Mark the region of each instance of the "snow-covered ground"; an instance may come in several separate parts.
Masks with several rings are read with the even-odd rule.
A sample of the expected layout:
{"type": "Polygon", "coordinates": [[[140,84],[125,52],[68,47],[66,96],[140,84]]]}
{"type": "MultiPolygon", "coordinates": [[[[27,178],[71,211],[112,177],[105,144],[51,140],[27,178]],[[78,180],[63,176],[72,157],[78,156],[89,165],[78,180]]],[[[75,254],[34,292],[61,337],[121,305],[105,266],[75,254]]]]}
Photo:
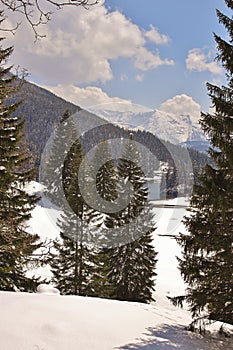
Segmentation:
{"type": "MultiPolygon", "coordinates": [[[[157,229],[154,236],[154,242],[158,255],[155,301],[149,305],[96,298],[72,296],[61,296],[57,291],[42,286],[37,294],[6,292],[0,292],[0,350],[121,350],[179,350],[233,350],[232,339],[203,337],[186,331],[185,327],[191,320],[188,312],[175,307],[167,300],[166,295],[178,295],[184,291],[184,285],[178,270],[176,256],[180,254],[180,250],[175,240],[166,235],[173,235],[184,229],[181,220],[185,212],[183,207],[177,208],[154,208],[157,214],[156,223],[157,229]]],[[[43,239],[47,237],[53,239],[59,234],[56,225],[56,219],[59,215],[58,211],[52,207],[48,208],[37,206],[33,212],[33,216],[30,222],[31,230],[40,234],[43,239]]],[[[181,205],[188,203],[183,199],[176,204],[181,205]]],[[[176,201],[168,201],[174,205],[176,201]]]]}
{"type": "MultiPolygon", "coordinates": [[[[206,350],[223,349],[223,341],[206,339],[188,332],[184,330],[184,326],[190,320],[186,312],[176,309],[166,302],[164,298],[159,298],[155,305],[147,305],[136,303],[113,301],[95,298],[39,294],[15,293],[0,292],[0,307],[1,311],[0,324],[0,346],[1,350],[104,350],[118,349],[171,350],[176,349],[189,350],[206,350]]],[[[225,343],[224,349],[231,349],[227,348],[225,343]]]]}

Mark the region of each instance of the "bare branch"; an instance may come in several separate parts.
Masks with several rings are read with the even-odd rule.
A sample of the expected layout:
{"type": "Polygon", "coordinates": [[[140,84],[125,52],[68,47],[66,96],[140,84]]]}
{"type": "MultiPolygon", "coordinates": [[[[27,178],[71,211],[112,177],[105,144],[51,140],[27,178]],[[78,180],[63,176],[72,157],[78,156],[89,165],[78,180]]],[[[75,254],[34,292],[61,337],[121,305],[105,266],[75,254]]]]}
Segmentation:
{"type": "MultiPolygon", "coordinates": [[[[19,13],[23,15],[25,19],[30,25],[34,33],[36,40],[46,36],[39,33],[39,27],[48,23],[50,20],[54,10],[59,10],[63,8],[68,6],[77,7],[82,7],[87,10],[91,7],[98,4],[101,0],[39,0],[0,0],[3,6],[3,10],[7,10],[14,13],[19,13]],[[44,10],[42,4],[50,6],[51,10],[44,10]]],[[[14,29],[8,29],[0,28],[1,31],[9,31],[14,34],[18,27],[19,27],[20,23],[17,23],[14,29]]]]}
{"type": "Polygon", "coordinates": [[[0,28],[0,31],[5,32],[10,32],[14,35],[15,35],[17,30],[21,23],[19,22],[17,23],[16,24],[13,28],[0,28]]]}

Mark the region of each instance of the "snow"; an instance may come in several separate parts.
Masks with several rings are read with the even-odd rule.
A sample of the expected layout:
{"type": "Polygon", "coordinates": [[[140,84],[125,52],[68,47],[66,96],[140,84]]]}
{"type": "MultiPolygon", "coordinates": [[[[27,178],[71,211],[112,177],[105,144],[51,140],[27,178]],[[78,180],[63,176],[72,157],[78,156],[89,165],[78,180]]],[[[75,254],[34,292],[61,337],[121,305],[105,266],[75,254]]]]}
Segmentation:
{"type": "Polygon", "coordinates": [[[93,113],[98,113],[96,114],[101,115],[101,113],[104,113],[104,115],[110,115],[110,117],[113,112],[116,113],[137,113],[135,114],[141,113],[152,112],[153,110],[144,106],[136,104],[128,103],[124,103],[120,102],[118,103],[114,102],[116,103],[104,103],[96,105],[91,106],[93,107],[85,108],[86,109],[93,113]]]}
{"type": "Polygon", "coordinates": [[[204,338],[199,335],[185,331],[184,327],[190,320],[188,313],[174,307],[161,297],[157,300],[156,304],[147,305],[143,304],[75,296],[65,296],[41,294],[34,294],[7,292],[0,292],[0,303],[1,315],[0,320],[1,350],[96,350],[136,349],[147,350],[218,350],[222,349],[227,350],[232,349],[230,342],[222,339],[214,339],[204,338]]]}
{"type": "Polygon", "coordinates": [[[56,209],[52,207],[43,207],[39,205],[37,205],[33,211],[31,220],[29,222],[30,231],[38,234],[41,238],[43,240],[47,239],[52,240],[56,239],[59,235],[59,231],[57,225],[57,220],[60,216],[61,212],[56,209]]]}
{"type": "Polygon", "coordinates": [[[178,115],[160,110],[154,110],[144,109],[140,106],[133,105],[131,109],[128,105],[114,104],[111,106],[105,105],[94,106],[88,110],[106,119],[110,122],[123,126],[132,128],[136,130],[146,130],[156,135],[163,140],[169,141],[175,144],[191,141],[198,141],[205,140],[205,136],[201,130],[197,118],[189,115],[184,115],[182,114],[178,115]]]}
{"type": "MultiPolygon", "coordinates": [[[[158,255],[155,300],[152,304],[144,304],[96,298],[73,296],[60,296],[58,290],[51,285],[42,284],[38,288],[37,293],[0,292],[0,350],[131,350],[228,350],[233,349],[232,339],[204,336],[184,330],[191,320],[189,311],[174,307],[167,299],[167,295],[178,295],[184,291],[185,286],[177,268],[176,256],[181,254],[179,247],[173,238],[165,235],[175,235],[185,229],[181,221],[188,201],[184,198],[164,202],[153,202],[156,214],[156,223],[157,229],[154,236],[154,242],[158,255]],[[162,209],[162,204],[171,205],[162,209]],[[176,204],[180,206],[171,207],[176,204]]],[[[55,239],[58,235],[58,229],[56,225],[56,220],[61,213],[51,206],[47,208],[38,205],[33,212],[32,218],[29,223],[31,231],[39,233],[42,239],[48,238],[55,239]]],[[[214,331],[221,325],[217,323],[212,326],[214,331]]],[[[233,327],[228,326],[233,332],[233,327]]]]}
{"type": "Polygon", "coordinates": [[[40,284],[37,288],[37,293],[41,294],[50,295],[60,295],[60,293],[58,289],[53,287],[52,285],[46,284],[40,284]]]}
{"type": "Polygon", "coordinates": [[[35,181],[32,181],[25,186],[25,191],[29,194],[31,194],[29,195],[35,194],[39,192],[43,192],[45,190],[45,186],[35,181]]]}

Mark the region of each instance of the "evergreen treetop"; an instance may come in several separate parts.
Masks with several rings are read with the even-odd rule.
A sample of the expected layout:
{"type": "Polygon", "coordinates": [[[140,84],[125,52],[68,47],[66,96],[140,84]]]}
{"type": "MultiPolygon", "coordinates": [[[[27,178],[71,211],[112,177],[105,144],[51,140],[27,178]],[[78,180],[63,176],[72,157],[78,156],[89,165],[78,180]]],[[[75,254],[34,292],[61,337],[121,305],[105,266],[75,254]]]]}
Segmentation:
{"type": "Polygon", "coordinates": [[[31,215],[31,210],[33,209],[38,198],[34,195],[29,194],[25,189],[25,185],[34,178],[35,170],[29,167],[30,160],[28,156],[20,145],[23,139],[23,131],[24,123],[22,119],[16,117],[12,118],[11,115],[18,107],[19,103],[11,104],[7,104],[6,100],[8,96],[16,91],[17,87],[15,82],[16,78],[10,72],[11,67],[5,68],[5,65],[13,50],[12,47],[6,49],[0,48],[0,258],[1,262],[0,267],[0,289],[7,290],[30,290],[35,287],[36,282],[31,279],[26,277],[26,264],[32,259],[32,255],[35,250],[41,246],[38,242],[39,237],[35,234],[30,234],[27,229],[27,222],[31,215]]]}

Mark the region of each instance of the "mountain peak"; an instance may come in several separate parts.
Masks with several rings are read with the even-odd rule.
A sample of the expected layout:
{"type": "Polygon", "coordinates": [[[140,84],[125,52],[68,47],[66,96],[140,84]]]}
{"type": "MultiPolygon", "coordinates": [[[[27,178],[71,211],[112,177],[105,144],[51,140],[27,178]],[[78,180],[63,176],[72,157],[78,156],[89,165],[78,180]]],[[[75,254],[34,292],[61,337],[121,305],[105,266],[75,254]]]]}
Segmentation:
{"type": "Polygon", "coordinates": [[[143,129],[152,133],[164,140],[177,144],[192,141],[202,141],[206,139],[197,121],[188,114],[178,114],[170,113],[157,109],[152,110],[146,107],[135,105],[115,104],[108,109],[109,105],[101,105],[96,109],[94,105],[91,109],[91,111],[113,123],[121,124],[123,126],[127,126],[134,129],[143,129]],[[119,105],[120,109],[116,109],[119,105]]]}

